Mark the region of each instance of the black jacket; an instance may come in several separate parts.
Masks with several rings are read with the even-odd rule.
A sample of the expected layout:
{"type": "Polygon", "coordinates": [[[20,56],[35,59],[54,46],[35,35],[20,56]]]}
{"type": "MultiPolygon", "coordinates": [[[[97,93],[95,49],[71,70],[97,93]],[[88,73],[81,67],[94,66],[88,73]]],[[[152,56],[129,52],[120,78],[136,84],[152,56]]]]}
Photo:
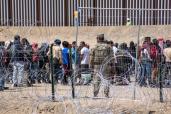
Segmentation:
{"type": "Polygon", "coordinates": [[[11,45],[11,49],[12,47],[11,52],[12,55],[11,62],[15,62],[24,61],[24,54],[23,47],[20,42],[20,41],[15,40],[12,46],[11,45]]]}

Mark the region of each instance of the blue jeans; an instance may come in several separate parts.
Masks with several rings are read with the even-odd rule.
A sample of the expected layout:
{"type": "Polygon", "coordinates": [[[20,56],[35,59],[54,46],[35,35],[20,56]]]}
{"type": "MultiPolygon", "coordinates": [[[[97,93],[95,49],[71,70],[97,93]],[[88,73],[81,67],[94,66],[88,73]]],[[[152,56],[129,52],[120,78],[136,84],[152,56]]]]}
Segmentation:
{"type": "Polygon", "coordinates": [[[151,84],[151,80],[152,68],[152,63],[149,61],[142,61],[141,66],[142,66],[141,71],[142,69],[141,74],[139,80],[139,82],[141,86],[146,85],[146,81],[148,78],[148,83],[151,84]]]}
{"type": "Polygon", "coordinates": [[[13,84],[20,85],[18,84],[22,84],[22,82],[24,75],[24,62],[14,62],[13,65],[13,84]]]}

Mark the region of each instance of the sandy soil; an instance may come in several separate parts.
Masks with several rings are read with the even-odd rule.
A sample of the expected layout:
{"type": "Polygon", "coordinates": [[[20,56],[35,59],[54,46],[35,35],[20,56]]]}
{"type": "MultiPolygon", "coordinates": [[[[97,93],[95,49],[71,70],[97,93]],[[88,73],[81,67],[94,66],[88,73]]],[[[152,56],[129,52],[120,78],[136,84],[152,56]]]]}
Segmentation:
{"type": "Polygon", "coordinates": [[[158,98],[158,89],[154,88],[142,88],[136,87],[136,100],[133,100],[132,96],[133,90],[132,85],[126,86],[111,86],[110,98],[104,98],[103,91],[102,88],[98,98],[92,98],[92,85],[86,86],[76,86],[75,88],[76,94],[76,98],[74,99],[71,98],[71,86],[66,86],[56,85],[56,101],[54,102],[51,101],[51,84],[37,84],[32,87],[26,88],[10,88],[10,89],[0,93],[0,114],[90,114],[88,113],[96,114],[98,113],[105,114],[148,114],[149,112],[152,114],[171,114],[171,103],[167,101],[171,101],[171,97],[165,95],[171,95],[170,89],[166,89],[164,90],[166,94],[164,95],[165,101],[164,103],[159,103],[158,98]]]}
{"type": "MultiPolygon", "coordinates": [[[[135,96],[136,100],[133,100],[134,92],[134,85],[126,86],[112,86],[109,99],[104,98],[103,90],[102,88],[98,99],[92,98],[93,89],[92,85],[90,86],[76,86],[76,98],[72,100],[71,93],[71,87],[58,85],[56,87],[56,102],[53,102],[50,100],[51,96],[51,85],[47,84],[38,84],[33,87],[27,88],[15,88],[1,92],[0,93],[0,114],[90,114],[90,112],[93,114],[101,113],[102,114],[165,114],[171,114],[171,89],[164,88],[164,103],[159,103],[159,90],[156,88],[142,88],[136,87],[135,96]]],[[[50,27],[0,27],[0,40],[12,40],[14,35],[18,34],[29,39],[32,42],[52,42],[56,38],[57,38],[71,42],[75,40],[75,33],[76,29],[72,27],[71,28],[63,27],[58,28],[54,27],[48,28],[50,27]]],[[[115,42],[128,42],[132,40],[136,41],[138,33],[138,27],[79,27],[78,42],[83,40],[87,43],[92,47],[96,44],[96,35],[103,32],[108,40],[112,39],[115,42]]],[[[171,26],[141,26],[141,32],[140,37],[146,36],[159,37],[163,37],[167,40],[171,35],[171,26]]]]}
{"type": "MultiPolygon", "coordinates": [[[[66,40],[70,42],[74,41],[75,40],[76,32],[76,28],[72,27],[0,27],[0,40],[11,40],[15,34],[18,34],[29,39],[32,42],[53,42],[55,38],[58,38],[62,40],[66,40]]],[[[97,34],[104,33],[106,38],[106,39],[121,43],[122,42],[137,41],[138,33],[138,26],[130,26],[126,27],[79,27],[78,32],[78,41],[84,41],[90,45],[90,46],[94,46],[94,45],[96,42],[96,38],[97,34]]],[[[140,37],[142,38],[146,36],[150,36],[153,38],[159,38],[161,37],[167,39],[171,39],[171,26],[141,26],[140,31],[140,37]]]]}

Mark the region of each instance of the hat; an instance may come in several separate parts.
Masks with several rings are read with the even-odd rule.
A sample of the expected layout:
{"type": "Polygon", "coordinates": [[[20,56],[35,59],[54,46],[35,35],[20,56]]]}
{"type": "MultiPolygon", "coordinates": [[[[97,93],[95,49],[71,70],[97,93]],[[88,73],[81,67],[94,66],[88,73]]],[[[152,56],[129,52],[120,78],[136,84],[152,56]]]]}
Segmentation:
{"type": "Polygon", "coordinates": [[[56,44],[60,45],[61,44],[61,40],[57,39],[53,42],[56,44]]]}
{"type": "Polygon", "coordinates": [[[97,34],[97,39],[102,40],[104,40],[104,34],[99,34],[98,36],[97,34]]]}

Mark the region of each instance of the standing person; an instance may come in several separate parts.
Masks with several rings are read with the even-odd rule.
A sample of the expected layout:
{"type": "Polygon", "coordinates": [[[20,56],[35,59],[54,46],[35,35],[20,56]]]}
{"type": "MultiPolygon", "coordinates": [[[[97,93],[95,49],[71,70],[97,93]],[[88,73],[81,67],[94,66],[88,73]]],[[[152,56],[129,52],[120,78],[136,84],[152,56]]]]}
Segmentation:
{"type": "Polygon", "coordinates": [[[14,40],[11,51],[12,51],[12,54],[11,61],[13,64],[13,85],[11,86],[15,87],[19,86],[23,86],[22,82],[24,75],[24,65],[25,65],[24,61],[24,57],[23,48],[20,41],[20,36],[18,35],[17,34],[14,38],[14,40]]]}
{"type": "Polygon", "coordinates": [[[119,44],[118,43],[114,43],[114,46],[118,49],[119,44]]]}
{"type": "Polygon", "coordinates": [[[5,53],[5,49],[3,43],[4,45],[4,42],[0,42],[0,91],[3,91],[4,90],[5,80],[5,57],[6,57],[5,53]]]}
{"type": "Polygon", "coordinates": [[[75,70],[79,67],[79,54],[78,49],[76,46],[76,42],[74,42],[76,41],[72,42],[72,46],[71,50],[72,56],[72,69],[75,70]],[[77,50],[75,49],[77,48],[77,50]]]}
{"type": "Polygon", "coordinates": [[[67,41],[63,41],[62,43],[63,47],[62,52],[62,63],[64,71],[64,76],[62,80],[62,84],[66,85],[67,83],[68,85],[68,80],[70,65],[69,60],[70,62],[69,57],[69,43],[67,41]]]}
{"type": "MultiPolygon", "coordinates": [[[[113,56],[113,52],[111,47],[110,47],[106,44],[104,42],[104,34],[102,34],[97,36],[97,43],[95,47],[91,51],[90,62],[91,68],[93,68],[95,72],[100,71],[101,66],[104,61],[105,61],[106,57],[113,56]]],[[[97,97],[98,94],[100,89],[100,82],[101,82],[100,78],[97,73],[93,76],[94,84],[94,97],[97,97]]],[[[103,69],[102,73],[103,71],[103,76],[106,80],[109,80],[109,77],[111,76],[111,70],[112,70],[110,65],[108,65],[103,69]]],[[[108,82],[108,84],[105,85],[104,92],[106,97],[109,97],[109,85],[109,81],[108,82]]]]}
{"type": "Polygon", "coordinates": [[[171,67],[171,41],[169,40],[167,40],[166,43],[166,47],[163,52],[166,59],[165,62],[166,62],[164,66],[163,76],[162,74],[163,78],[163,80],[165,83],[165,85],[171,85],[171,81],[168,80],[171,80],[171,69],[170,71],[171,67]]]}
{"type": "Polygon", "coordinates": [[[130,55],[131,53],[132,57],[136,58],[136,47],[133,41],[131,41],[130,43],[129,50],[128,48],[130,55]]]}
{"type": "Polygon", "coordinates": [[[121,43],[119,47],[119,49],[117,53],[116,54],[116,59],[117,61],[116,66],[117,76],[116,81],[116,85],[128,85],[130,81],[131,81],[129,71],[128,73],[130,65],[132,61],[130,57],[127,56],[128,52],[128,48],[126,43],[121,43]]]}
{"type": "Polygon", "coordinates": [[[80,57],[81,61],[81,80],[84,85],[88,84],[89,82],[89,78],[88,77],[90,76],[88,72],[89,66],[89,59],[90,55],[89,57],[90,52],[88,48],[87,47],[87,46],[83,40],[82,42],[80,42],[81,49],[81,53],[80,57]]]}
{"type": "Polygon", "coordinates": [[[112,47],[114,55],[117,53],[118,49],[114,44],[113,47],[112,47]]]}
{"type": "Polygon", "coordinates": [[[56,39],[54,42],[53,49],[53,57],[54,67],[53,65],[54,69],[54,74],[56,83],[58,83],[58,80],[62,78],[58,75],[60,75],[62,71],[61,67],[62,63],[62,48],[60,47],[61,43],[61,40],[60,39],[56,39]]]}
{"type": "Polygon", "coordinates": [[[37,43],[33,43],[32,46],[32,63],[31,67],[32,71],[32,80],[34,84],[36,80],[37,81],[38,81],[39,84],[40,82],[40,76],[38,75],[39,73],[39,51],[38,44],[37,43]]]}
{"type": "Polygon", "coordinates": [[[22,47],[23,45],[24,56],[25,68],[24,66],[25,74],[25,78],[23,79],[23,83],[27,85],[25,86],[31,86],[30,74],[31,72],[30,66],[31,66],[32,57],[31,52],[32,54],[32,48],[30,44],[26,38],[23,38],[21,41],[22,47]]]}
{"type": "Polygon", "coordinates": [[[151,79],[152,65],[152,60],[150,54],[150,49],[149,51],[150,48],[147,41],[146,40],[143,44],[140,54],[140,63],[142,66],[142,73],[140,77],[139,82],[140,86],[147,86],[147,83],[146,82],[148,78],[148,84],[151,84],[151,79]]]}
{"type": "Polygon", "coordinates": [[[153,39],[153,42],[151,43],[150,50],[150,56],[152,60],[152,78],[153,84],[156,84],[157,83],[157,79],[158,71],[159,63],[161,62],[162,54],[163,56],[161,49],[161,47],[160,47],[157,39],[153,39]]]}
{"type": "Polygon", "coordinates": [[[39,73],[43,82],[48,83],[50,83],[50,80],[48,68],[49,58],[48,58],[49,44],[47,43],[42,43],[40,48],[39,49],[39,65],[40,73],[39,73]]]}
{"type": "Polygon", "coordinates": [[[89,56],[90,52],[86,45],[84,41],[80,42],[81,49],[81,53],[80,57],[81,61],[81,69],[84,70],[88,69],[89,67],[89,56]]]}

